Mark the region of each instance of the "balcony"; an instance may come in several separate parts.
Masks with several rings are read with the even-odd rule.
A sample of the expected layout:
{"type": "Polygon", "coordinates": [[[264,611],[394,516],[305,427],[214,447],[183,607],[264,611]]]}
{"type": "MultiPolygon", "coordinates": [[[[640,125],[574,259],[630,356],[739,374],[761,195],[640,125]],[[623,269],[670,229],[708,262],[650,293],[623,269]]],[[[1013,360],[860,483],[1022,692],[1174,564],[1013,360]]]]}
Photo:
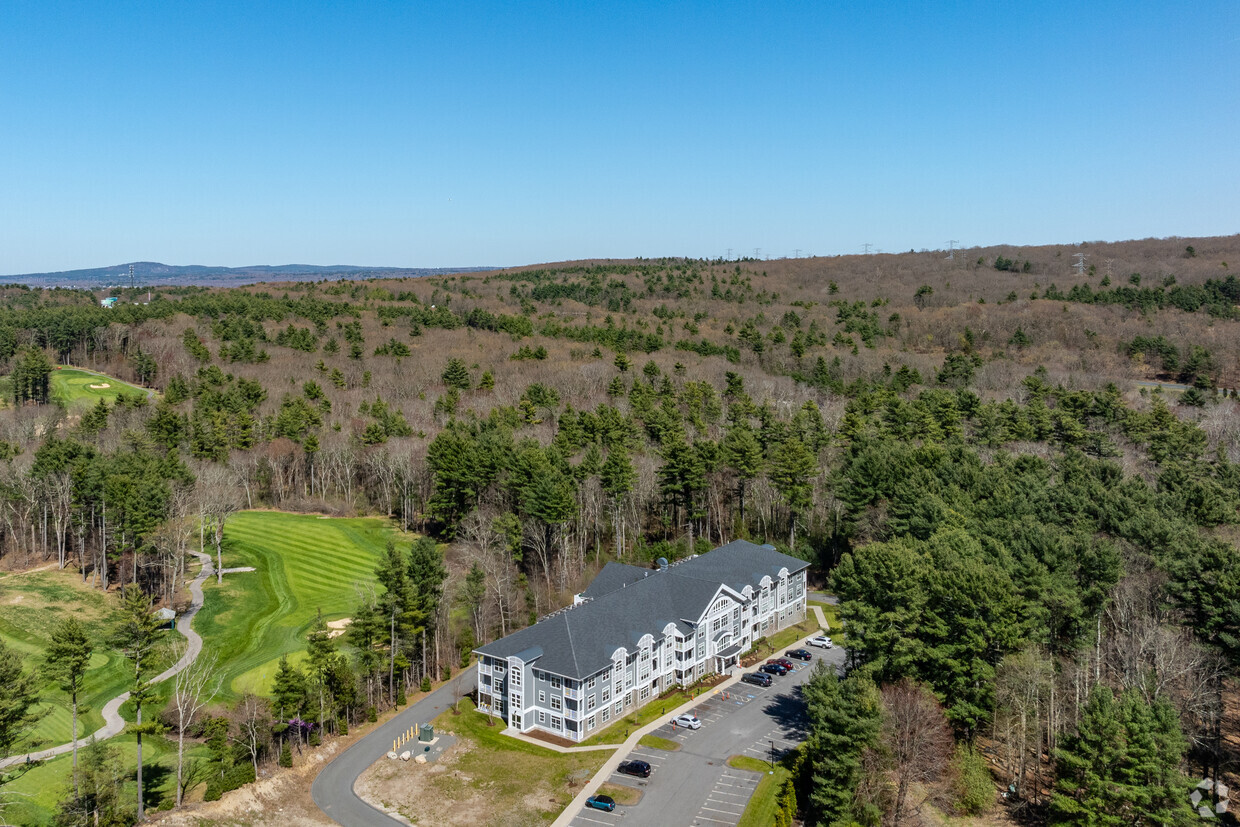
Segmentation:
{"type": "Polygon", "coordinates": [[[563,692],[566,699],[580,700],[583,696],[583,691],[579,688],[573,689],[565,688],[563,692]]]}

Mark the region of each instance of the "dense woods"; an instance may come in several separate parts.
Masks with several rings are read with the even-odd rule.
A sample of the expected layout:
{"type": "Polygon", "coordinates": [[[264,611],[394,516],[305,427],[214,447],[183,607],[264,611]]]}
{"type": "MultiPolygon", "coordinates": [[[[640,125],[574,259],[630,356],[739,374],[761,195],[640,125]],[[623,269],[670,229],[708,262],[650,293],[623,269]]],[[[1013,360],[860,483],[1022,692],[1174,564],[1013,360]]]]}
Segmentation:
{"type": "MultiPolygon", "coordinates": [[[[805,689],[812,726],[797,769],[795,798],[807,823],[907,823],[926,799],[971,814],[996,800],[987,767],[1012,805],[1053,823],[1179,823],[1190,818],[1188,779],[1230,771],[1223,712],[1240,653],[1240,571],[1233,528],[1240,514],[1239,289],[1226,260],[1240,261],[1240,238],[1177,240],[796,260],[586,262],[443,278],[156,290],[148,305],[129,295],[108,311],[87,291],[3,288],[0,335],[7,407],[0,411],[0,564],[17,568],[52,562],[127,600],[181,601],[189,548],[219,555],[228,518],[240,508],[388,515],[423,538],[388,550],[343,639],[316,623],[304,664],[282,663],[271,698],[249,698],[226,714],[161,719],[214,745],[209,784],[214,795],[254,778],[261,760],[291,761],[295,753],[467,664],[471,649],[566,604],[608,559],[640,564],[705,552],[734,538],[759,538],[812,563],[813,576],[841,598],[850,667],[846,678],[822,672],[805,689]],[[154,391],[74,410],[49,389],[57,362],[96,369],[154,391]]],[[[83,763],[86,787],[65,808],[76,813],[117,760],[100,744],[83,763]]],[[[20,704],[0,729],[0,747],[12,749],[25,722],[20,704]]],[[[0,649],[0,668],[17,675],[16,655],[0,649]]]]}

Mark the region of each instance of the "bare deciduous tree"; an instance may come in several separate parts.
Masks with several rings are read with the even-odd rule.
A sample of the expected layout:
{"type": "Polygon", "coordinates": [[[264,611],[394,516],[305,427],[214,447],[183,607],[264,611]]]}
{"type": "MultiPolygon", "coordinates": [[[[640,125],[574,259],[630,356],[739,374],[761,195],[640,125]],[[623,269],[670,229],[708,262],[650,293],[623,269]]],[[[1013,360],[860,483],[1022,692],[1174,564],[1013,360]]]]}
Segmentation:
{"type": "Polygon", "coordinates": [[[906,679],[897,684],[886,686],[881,691],[884,713],[882,740],[890,755],[892,776],[896,790],[889,823],[897,825],[904,823],[909,789],[912,784],[931,784],[939,779],[950,758],[953,746],[952,734],[941,707],[929,689],[906,679]]]}
{"type": "MultiPolygon", "coordinates": [[[[207,656],[199,656],[175,676],[172,700],[178,734],[177,761],[177,807],[182,804],[184,769],[184,743],[185,733],[201,710],[212,701],[219,691],[222,683],[222,675],[216,668],[218,658],[214,654],[207,656]]],[[[185,644],[179,642],[173,645],[174,658],[178,661],[186,654],[185,644]]]]}

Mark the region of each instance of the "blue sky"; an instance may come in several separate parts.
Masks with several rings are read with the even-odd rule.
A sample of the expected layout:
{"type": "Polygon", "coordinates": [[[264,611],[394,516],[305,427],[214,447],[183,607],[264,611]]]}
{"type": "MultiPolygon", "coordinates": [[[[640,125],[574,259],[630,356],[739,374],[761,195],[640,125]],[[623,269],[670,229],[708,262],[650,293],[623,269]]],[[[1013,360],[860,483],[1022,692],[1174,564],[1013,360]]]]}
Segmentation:
{"type": "Polygon", "coordinates": [[[858,253],[866,241],[885,251],[1004,243],[1023,244],[1240,233],[1240,2],[967,3],[789,2],[615,3],[474,2],[96,3],[0,1],[0,274],[100,266],[134,260],[229,265],[299,263],[422,266],[505,265],[588,257],[763,255],[858,253]]]}

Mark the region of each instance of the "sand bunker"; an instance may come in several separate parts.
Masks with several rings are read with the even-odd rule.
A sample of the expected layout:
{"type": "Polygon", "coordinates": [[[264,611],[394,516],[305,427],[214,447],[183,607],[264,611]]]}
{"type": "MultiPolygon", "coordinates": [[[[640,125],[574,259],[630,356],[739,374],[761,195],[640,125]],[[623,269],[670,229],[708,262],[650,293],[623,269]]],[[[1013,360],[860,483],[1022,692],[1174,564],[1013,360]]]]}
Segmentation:
{"type": "Polygon", "coordinates": [[[351,618],[339,619],[341,620],[329,621],[326,625],[331,630],[328,634],[329,639],[343,635],[347,626],[352,622],[351,618]]]}
{"type": "Polygon", "coordinates": [[[111,388],[109,383],[101,383],[99,384],[93,384],[89,385],[90,388],[98,390],[111,388]]]}

